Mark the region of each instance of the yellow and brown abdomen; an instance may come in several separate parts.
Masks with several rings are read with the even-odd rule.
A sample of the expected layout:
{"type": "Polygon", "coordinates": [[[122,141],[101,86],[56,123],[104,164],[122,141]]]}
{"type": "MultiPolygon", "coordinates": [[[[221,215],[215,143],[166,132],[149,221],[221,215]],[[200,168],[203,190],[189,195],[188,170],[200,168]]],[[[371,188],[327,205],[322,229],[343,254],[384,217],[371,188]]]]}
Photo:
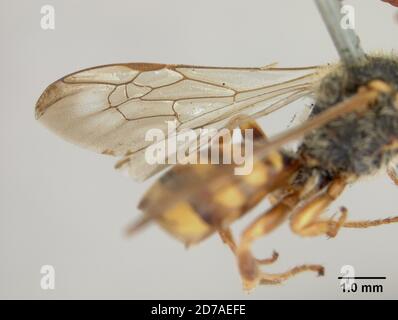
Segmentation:
{"type": "Polygon", "coordinates": [[[234,174],[234,165],[214,165],[208,164],[186,165],[177,165],[157,181],[148,191],[140,203],[139,207],[145,214],[157,221],[160,226],[187,245],[198,243],[218,229],[229,225],[262,200],[268,193],[273,191],[289,174],[289,170],[285,170],[284,156],[275,152],[269,156],[267,160],[255,162],[251,174],[240,176],[234,174]]]}

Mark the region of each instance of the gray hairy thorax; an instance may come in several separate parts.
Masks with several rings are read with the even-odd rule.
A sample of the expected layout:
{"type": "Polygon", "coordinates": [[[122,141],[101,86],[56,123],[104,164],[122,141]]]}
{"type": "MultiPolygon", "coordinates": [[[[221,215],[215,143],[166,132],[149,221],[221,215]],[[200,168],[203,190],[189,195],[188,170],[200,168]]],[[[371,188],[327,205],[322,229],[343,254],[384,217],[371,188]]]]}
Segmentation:
{"type": "MultiPolygon", "coordinates": [[[[394,104],[395,93],[393,94],[381,94],[377,101],[363,114],[352,113],[339,118],[316,130],[304,138],[298,149],[298,155],[304,162],[307,171],[315,171],[325,176],[333,177],[346,174],[358,177],[371,174],[387,164],[398,153],[398,149],[391,147],[392,143],[398,139],[398,111],[394,104]]],[[[382,80],[392,86],[394,91],[398,90],[398,59],[394,57],[370,56],[365,64],[352,67],[349,77],[347,70],[340,66],[334,69],[321,80],[317,89],[314,105],[310,115],[311,117],[340,102],[356,93],[358,88],[376,79],[382,80]]]]}

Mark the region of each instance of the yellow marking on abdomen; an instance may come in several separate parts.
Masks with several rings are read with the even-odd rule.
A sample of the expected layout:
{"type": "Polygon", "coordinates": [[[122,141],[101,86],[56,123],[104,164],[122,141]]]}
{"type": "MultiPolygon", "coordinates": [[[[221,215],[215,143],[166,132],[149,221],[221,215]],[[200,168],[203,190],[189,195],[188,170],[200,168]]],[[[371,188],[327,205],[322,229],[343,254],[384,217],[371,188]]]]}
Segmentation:
{"type": "Polygon", "coordinates": [[[198,214],[191,206],[188,202],[183,201],[178,203],[170,209],[166,210],[158,219],[159,224],[169,232],[176,237],[182,240],[187,244],[195,243],[201,240],[213,230],[198,214]]]}
{"type": "Polygon", "coordinates": [[[237,186],[233,185],[231,185],[216,193],[214,197],[214,202],[227,208],[238,208],[244,205],[247,199],[237,186]]]}
{"type": "Polygon", "coordinates": [[[262,186],[267,182],[268,178],[268,169],[263,163],[259,162],[255,164],[254,165],[252,172],[248,175],[242,177],[244,182],[250,186],[253,187],[257,187],[262,186]]]}

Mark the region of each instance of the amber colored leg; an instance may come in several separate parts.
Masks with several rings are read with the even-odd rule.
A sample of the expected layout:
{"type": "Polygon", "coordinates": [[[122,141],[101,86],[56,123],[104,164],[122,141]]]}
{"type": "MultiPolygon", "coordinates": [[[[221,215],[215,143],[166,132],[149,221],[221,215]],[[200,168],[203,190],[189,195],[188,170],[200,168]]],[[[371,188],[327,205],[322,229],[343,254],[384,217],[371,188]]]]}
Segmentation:
{"type": "MultiPolygon", "coordinates": [[[[219,154],[222,155],[226,152],[234,152],[232,149],[234,145],[232,144],[231,137],[234,129],[239,128],[240,132],[242,136],[242,146],[246,140],[246,130],[252,130],[252,136],[253,142],[258,141],[267,141],[267,137],[263,130],[253,118],[247,115],[238,115],[233,117],[232,117],[226,125],[225,128],[229,130],[230,136],[224,137],[226,136],[218,136],[214,137],[212,141],[218,143],[219,150],[219,154]],[[226,150],[223,146],[227,145],[226,150]]],[[[239,152],[241,151],[239,148],[239,152]]]]}
{"type": "Polygon", "coordinates": [[[238,115],[230,119],[226,126],[229,130],[232,130],[238,127],[241,131],[242,135],[244,135],[244,131],[247,129],[252,129],[253,131],[253,136],[254,140],[261,139],[267,140],[267,137],[265,133],[255,120],[251,116],[245,115],[238,115]]]}
{"type": "MultiPolygon", "coordinates": [[[[222,240],[231,250],[235,255],[236,253],[237,246],[230,229],[231,228],[226,228],[228,229],[222,229],[218,230],[219,235],[222,240]]],[[[272,251],[274,252],[270,258],[260,259],[256,259],[259,264],[264,265],[271,264],[275,262],[278,259],[279,255],[276,251],[272,251]]]]}
{"type": "Polygon", "coordinates": [[[341,217],[336,222],[332,219],[326,220],[321,220],[320,216],[324,211],[341,193],[343,191],[346,184],[344,180],[334,180],[329,186],[325,193],[318,196],[311,200],[292,216],[291,222],[290,224],[292,231],[299,235],[306,237],[312,237],[326,234],[331,237],[336,236],[337,232],[343,225],[347,216],[347,210],[344,208],[341,209],[341,217]]]}
{"type": "Polygon", "coordinates": [[[347,228],[366,228],[389,224],[398,222],[398,216],[375,220],[351,221],[346,222],[347,216],[347,209],[343,207],[341,210],[340,218],[335,221],[334,219],[324,220],[319,219],[319,217],[322,213],[341,193],[344,189],[346,183],[342,180],[335,180],[327,189],[326,193],[318,196],[305,205],[296,213],[292,216],[291,227],[294,232],[302,236],[307,236],[311,237],[326,234],[330,237],[335,237],[337,233],[342,227],[347,228]]]}
{"type": "MultiPolygon", "coordinates": [[[[275,206],[255,220],[242,234],[240,243],[237,247],[236,252],[240,273],[243,281],[243,285],[246,290],[252,289],[258,284],[277,284],[299,273],[306,271],[314,271],[318,273],[318,275],[322,275],[324,271],[323,267],[319,265],[304,265],[296,267],[284,273],[274,274],[265,273],[259,269],[260,261],[253,256],[251,252],[251,244],[257,239],[266,235],[272,231],[285,221],[288,215],[297,204],[299,201],[299,194],[292,194],[285,197],[275,206]]],[[[273,261],[277,258],[271,258],[268,262],[273,261]]]]}
{"type": "Polygon", "coordinates": [[[275,275],[268,274],[267,277],[263,277],[260,281],[260,284],[279,284],[298,274],[303,272],[310,271],[318,273],[318,276],[323,276],[324,274],[324,267],[320,265],[301,265],[293,268],[284,273],[282,273],[275,275]]]}
{"type": "Polygon", "coordinates": [[[389,224],[398,222],[398,215],[397,217],[393,217],[389,218],[375,220],[353,221],[345,222],[343,225],[344,228],[367,228],[372,227],[389,224]]]}
{"type": "Polygon", "coordinates": [[[394,165],[392,165],[387,168],[387,172],[391,180],[398,186],[398,167],[394,165]]]}
{"type": "MultiPolygon", "coordinates": [[[[232,131],[235,128],[239,127],[242,137],[245,137],[245,129],[253,130],[253,140],[262,140],[267,141],[267,135],[253,118],[247,115],[238,115],[231,118],[225,127],[232,131]]],[[[223,229],[225,230],[219,230],[220,236],[224,243],[226,243],[230,248],[234,241],[230,230],[223,229]]],[[[220,145],[220,150],[223,151],[223,142],[220,145]]]]}
{"type": "MultiPolygon", "coordinates": [[[[382,219],[373,220],[353,221],[349,221],[344,223],[343,226],[345,228],[358,228],[358,229],[374,227],[393,223],[398,223],[398,216],[394,217],[390,217],[382,219]]],[[[397,185],[398,185],[398,168],[396,163],[392,163],[387,167],[387,172],[392,181],[397,185]]]]}
{"type": "Polygon", "coordinates": [[[236,243],[234,239],[231,231],[229,227],[228,229],[219,229],[218,231],[219,235],[222,240],[231,250],[235,255],[236,251],[236,243]]]}

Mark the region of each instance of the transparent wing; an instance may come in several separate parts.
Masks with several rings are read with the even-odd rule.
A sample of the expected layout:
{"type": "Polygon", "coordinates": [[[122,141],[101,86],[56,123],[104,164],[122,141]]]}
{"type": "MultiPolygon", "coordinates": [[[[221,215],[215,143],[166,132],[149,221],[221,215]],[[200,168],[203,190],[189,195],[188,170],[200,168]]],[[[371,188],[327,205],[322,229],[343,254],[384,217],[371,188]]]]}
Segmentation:
{"type": "MultiPolygon", "coordinates": [[[[223,128],[234,115],[243,114],[259,117],[274,111],[312,92],[313,84],[317,77],[317,67],[297,68],[277,68],[272,65],[260,68],[229,68],[136,63],[109,65],[83,70],[67,76],[53,83],[43,92],[36,105],[36,118],[57,134],[69,141],[99,153],[116,156],[122,158],[115,167],[127,169],[133,178],[143,180],[157,172],[164,166],[156,164],[149,165],[145,159],[146,150],[153,142],[145,140],[146,131],[156,128],[163,132],[166,140],[185,129],[213,128],[218,129],[223,128]],[[176,125],[174,132],[168,131],[168,121],[173,121],[176,125]]],[[[178,147],[188,149],[185,144],[178,147]]]]}

